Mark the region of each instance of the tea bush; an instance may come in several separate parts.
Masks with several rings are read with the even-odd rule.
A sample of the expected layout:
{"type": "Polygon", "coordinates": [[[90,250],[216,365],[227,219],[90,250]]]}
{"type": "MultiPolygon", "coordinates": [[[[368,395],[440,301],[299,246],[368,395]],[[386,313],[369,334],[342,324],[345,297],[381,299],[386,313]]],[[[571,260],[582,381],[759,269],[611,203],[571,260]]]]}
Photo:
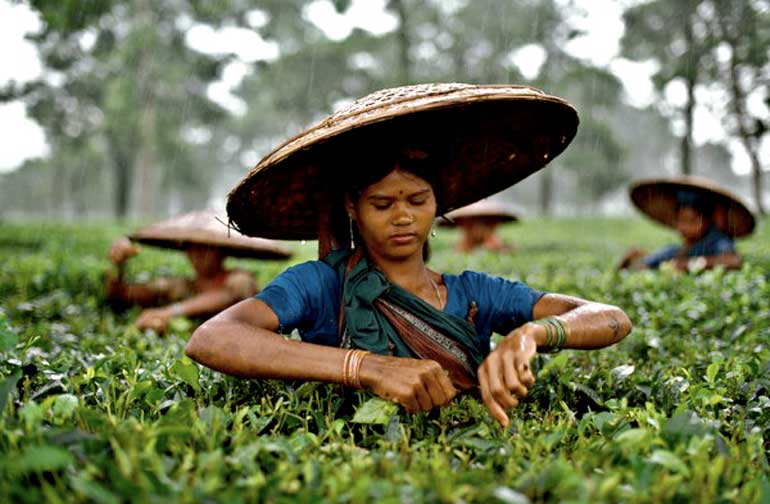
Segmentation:
{"type": "MultiPolygon", "coordinates": [[[[750,239],[738,242],[747,262],[740,272],[711,271],[696,276],[669,271],[618,274],[613,267],[626,247],[642,244],[650,248],[675,240],[673,234],[645,222],[630,220],[529,220],[504,230],[504,237],[517,245],[515,254],[500,257],[486,252],[462,257],[451,250],[455,232],[442,230],[433,243],[432,268],[449,273],[472,269],[525,281],[542,290],[571,294],[623,306],[636,326],[621,344],[596,352],[567,351],[537,357],[538,381],[505,431],[497,426],[477,399],[466,395],[440,411],[409,416],[392,404],[326,384],[239,380],[202,368],[182,355],[195,321],[175,319],[168,335],[142,334],[132,326],[137,310],[113,314],[102,298],[102,274],[108,267],[105,250],[127,228],[109,225],[0,224],[0,502],[74,501],[117,502],[189,501],[498,502],[770,502],[770,239],[770,224],[767,220],[750,239]]],[[[145,248],[129,267],[132,277],[192,273],[181,254],[145,248]]],[[[264,284],[289,264],[240,262],[264,284]]],[[[296,262],[313,258],[314,244],[294,244],[296,262]]]]}

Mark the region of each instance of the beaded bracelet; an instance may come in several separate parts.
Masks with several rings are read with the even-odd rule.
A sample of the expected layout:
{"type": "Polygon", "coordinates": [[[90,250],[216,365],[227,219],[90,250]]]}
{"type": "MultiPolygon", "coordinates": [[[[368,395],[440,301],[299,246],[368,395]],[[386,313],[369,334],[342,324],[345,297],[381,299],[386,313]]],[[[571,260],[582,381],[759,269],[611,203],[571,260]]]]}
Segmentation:
{"type": "Polygon", "coordinates": [[[351,349],[346,353],[343,365],[343,385],[359,389],[362,388],[360,377],[360,368],[364,359],[369,353],[368,351],[355,349],[351,349]]]}
{"type": "Polygon", "coordinates": [[[565,342],[566,342],[569,330],[562,320],[555,317],[547,317],[542,319],[534,320],[533,323],[544,327],[546,331],[546,341],[544,346],[541,351],[546,352],[557,352],[562,349],[565,342]]]}

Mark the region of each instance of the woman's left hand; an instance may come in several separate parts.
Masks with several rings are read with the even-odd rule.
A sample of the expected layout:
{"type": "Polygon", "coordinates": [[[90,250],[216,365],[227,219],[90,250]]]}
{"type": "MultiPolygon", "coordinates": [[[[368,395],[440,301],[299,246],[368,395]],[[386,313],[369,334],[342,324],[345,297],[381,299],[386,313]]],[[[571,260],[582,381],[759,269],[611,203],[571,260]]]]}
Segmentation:
{"type": "Polygon", "coordinates": [[[544,329],[540,326],[533,324],[526,324],[508,335],[484,361],[478,369],[478,377],[483,401],[493,417],[506,428],[510,420],[504,410],[516,407],[519,403],[519,398],[524,398],[535,381],[531,368],[530,362],[537,352],[537,332],[544,329]]]}
{"type": "Polygon", "coordinates": [[[140,330],[152,329],[159,333],[164,332],[169,322],[173,316],[172,310],[165,308],[151,308],[143,310],[137,319],[136,324],[140,330]]]}

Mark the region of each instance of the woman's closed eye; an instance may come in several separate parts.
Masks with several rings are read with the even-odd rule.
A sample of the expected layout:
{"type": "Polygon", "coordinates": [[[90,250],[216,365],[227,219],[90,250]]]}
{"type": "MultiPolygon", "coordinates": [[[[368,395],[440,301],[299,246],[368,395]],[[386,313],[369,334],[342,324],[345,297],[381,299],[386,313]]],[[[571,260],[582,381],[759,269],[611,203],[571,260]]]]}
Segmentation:
{"type": "Polygon", "coordinates": [[[391,206],[392,202],[388,200],[377,200],[371,203],[377,210],[386,210],[391,206]]]}

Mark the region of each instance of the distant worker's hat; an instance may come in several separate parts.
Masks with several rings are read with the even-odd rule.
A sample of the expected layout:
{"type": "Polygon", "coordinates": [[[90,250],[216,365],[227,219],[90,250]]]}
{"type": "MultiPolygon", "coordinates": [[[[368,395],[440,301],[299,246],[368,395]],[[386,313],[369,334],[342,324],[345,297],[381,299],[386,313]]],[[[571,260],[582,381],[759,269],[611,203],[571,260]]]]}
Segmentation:
{"type": "Polygon", "coordinates": [[[221,250],[224,255],[237,257],[267,259],[285,259],[291,257],[292,253],[272,240],[244,236],[235,230],[227,226],[214,210],[209,209],[190,212],[143,227],[128,236],[133,241],[157,247],[176,249],[184,249],[193,245],[199,245],[215,247],[221,250]]]}
{"type": "Polygon", "coordinates": [[[669,227],[676,227],[677,210],[682,205],[706,208],[712,211],[715,224],[726,234],[733,237],[739,237],[747,235],[753,231],[755,224],[754,216],[738,196],[717,185],[712,181],[701,177],[683,176],[683,177],[648,179],[635,182],[630,186],[630,199],[643,212],[653,219],[669,227]]]}
{"type": "Polygon", "coordinates": [[[314,239],[319,236],[320,220],[326,218],[339,195],[339,187],[350,170],[367,170],[367,166],[387,158],[400,149],[424,145],[431,158],[443,160],[432,167],[434,188],[439,196],[439,215],[499,192],[541,169],[564,150],[576,134],[579,119],[576,110],[564,100],[530,87],[510,85],[473,85],[457,83],[433,83],[381,90],[364,97],[279,146],[260,161],[229,194],[227,212],[232,222],[243,234],[278,239],[314,239]]]}
{"type": "Polygon", "coordinates": [[[462,225],[463,221],[469,221],[473,219],[481,219],[499,224],[517,222],[518,218],[510,205],[496,200],[489,199],[485,199],[450,212],[443,218],[439,219],[439,225],[447,227],[452,227],[456,225],[462,225]]]}

